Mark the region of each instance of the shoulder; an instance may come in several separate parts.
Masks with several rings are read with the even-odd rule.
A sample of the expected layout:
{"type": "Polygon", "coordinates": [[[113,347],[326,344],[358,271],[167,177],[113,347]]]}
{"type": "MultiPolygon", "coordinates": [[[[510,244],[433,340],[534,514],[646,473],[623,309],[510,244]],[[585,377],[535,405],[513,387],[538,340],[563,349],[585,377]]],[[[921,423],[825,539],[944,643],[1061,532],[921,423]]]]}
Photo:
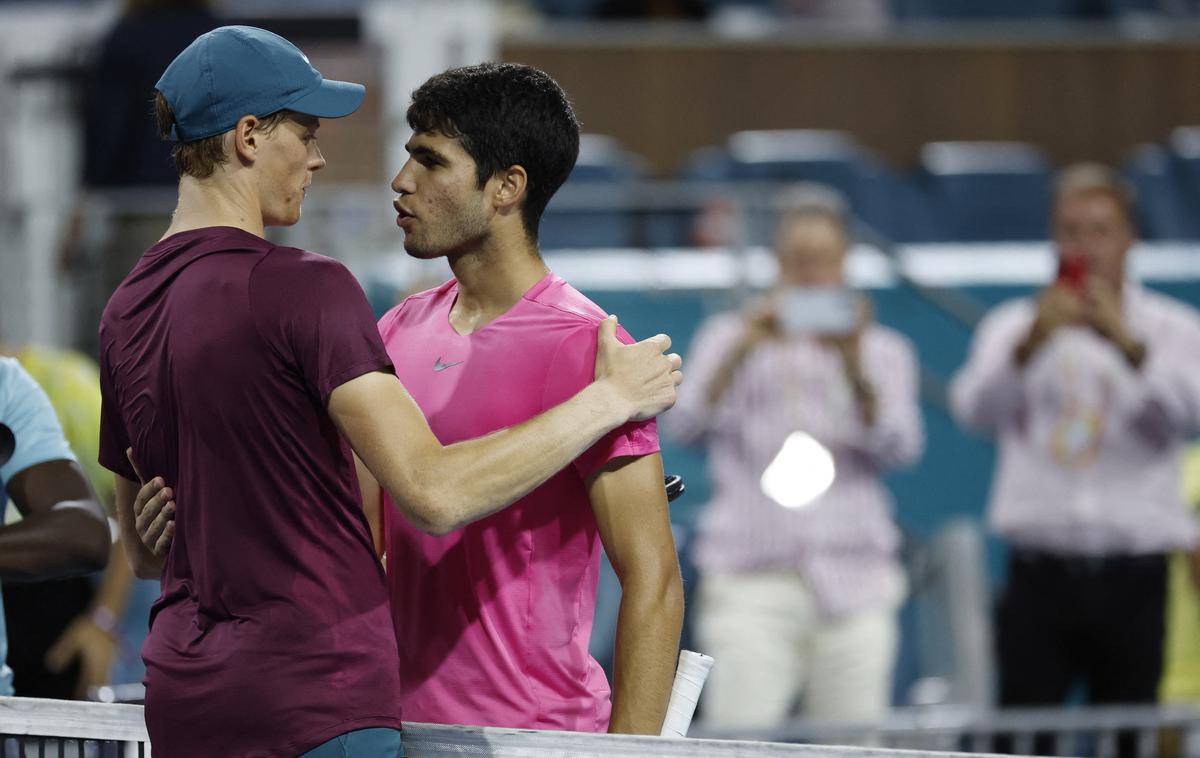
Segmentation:
{"type": "Polygon", "coordinates": [[[994,307],[985,314],[978,326],[978,331],[999,332],[1017,331],[1026,328],[1036,318],[1037,306],[1032,297],[1021,297],[1006,301],[994,307]]]}
{"type": "Polygon", "coordinates": [[[906,336],[900,332],[883,324],[875,323],[868,328],[865,335],[870,344],[880,351],[896,356],[915,357],[916,353],[914,343],[906,336]]]}
{"type": "Polygon", "coordinates": [[[422,291],[408,296],[384,313],[380,320],[381,325],[398,321],[408,316],[434,308],[446,297],[453,294],[457,284],[456,280],[452,279],[439,286],[422,291]]]}
{"type": "Polygon", "coordinates": [[[256,276],[277,276],[293,278],[318,279],[352,277],[348,268],[336,259],[313,252],[297,248],[271,245],[264,250],[261,258],[254,270],[256,276]]]}
{"type": "Polygon", "coordinates": [[[452,279],[438,287],[410,295],[384,313],[377,325],[381,336],[386,340],[398,330],[408,328],[418,322],[423,321],[434,311],[443,307],[448,310],[452,303],[457,282],[452,279]]]}
{"type": "MultiPolygon", "coordinates": [[[[575,345],[585,345],[594,353],[596,334],[599,325],[609,314],[603,309],[560,277],[552,276],[545,285],[528,294],[524,298],[530,305],[530,312],[539,324],[538,332],[549,342],[556,343],[561,349],[575,345]]],[[[622,342],[631,343],[635,339],[622,327],[618,327],[618,337],[622,342]]]]}
{"type": "Polygon", "coordinates": [[[552,275],[544,286],[526,295],[525,299],[541,310],[544,317],[550,321],[566,326],[594,327],[608,315],[604,310],[560,277],[552,275]]]}
{"type": "MultiPolygon", "coordinates": [[[[252,304],[265,305],[265,313],[284,313],[311,312],[348,305],[367,307],[366,296],[356,278],[344,264],[333,258],[297,248],[273,246],[267,249],[250,273],[249,288],[252,304]]],[[[370,320],[374,323],[373,313],[370,320]]]]}
{"type": "Polygon", "coordinates": [[[57,416],[45,392],[15,358],[0,358],[0,423],[7,425],[18,439],[19,448],[13,460],[27,464],[53,458],[72,458],[70,451],[65,446],[57,416]]]}
{"type": "Polygon", "coordinates": [[[1159,325],[1174,330],[1194,331],[1200,329],[1200,312],[1183,301],[1160,292],[1138,286],[1134,291],[1139,306],[1147,316],[1159,325]]]}
{"type": "Polygon", "coordinates": [[[21,405],[23,400],[32,395],[37,395],[41,390],[28,372],[16,358],[6,357],[0,357],[0,413],[5,413],[10,407],[21,405]]]}
{"type": "MultiPolygon", "coordinates": [[[[605,311],[557,276],[524,296],[525,306],[518,317],[507,322],[510,328],[520,330],[520,353],[534,364],[544,365],[548,388],[576,388],[592,378],[595,368],[598,325],[607,315],[605,311]]],[[[618,338],[626,344],[635,341],[624,329],[618,329],[618,338]]],[[[517,331],[512,331],[509,336],[516,337],[517,331]]]]}
{"type": "Polygon", "coordinates": [[[37,427],[45,426],[58,428],[58,419],[46,393],[33,377],[17,360],[10,357],[0,357],[0,421],[18,433],[37,427]]]}

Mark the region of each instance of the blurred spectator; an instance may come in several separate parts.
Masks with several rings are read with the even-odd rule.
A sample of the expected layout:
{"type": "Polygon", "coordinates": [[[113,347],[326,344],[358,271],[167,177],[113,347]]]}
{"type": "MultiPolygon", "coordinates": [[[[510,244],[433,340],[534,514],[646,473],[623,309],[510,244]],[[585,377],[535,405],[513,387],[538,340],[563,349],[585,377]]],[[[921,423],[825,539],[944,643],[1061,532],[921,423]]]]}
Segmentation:
{"type": "Polygon", "coordinates": [[[79,334],[80,347],[95,356],[99,315],[109,296],[144,251],[162,236],[170,220],[178,177],[170,157],[170,144],[159,139],[151,113],[155,82],[170,62],[195,38],[219,25],[203,0],[126,0],[122,15],[101,40],[84,83],[84,154],[83,187],[89,201],[108,213],[100,219],[85,213],[83,203],[76,211],[64,243],[62,266],[81,275],[85,289],[79,334]],[[96,239],[98,261],[87,259],[83,239],[96,239]],[[84,226],[107,220],[107,229],[85,229],[84,226]],[[156,200],[150,193],[162,190],[162,199],[156,200]]]}
{"type": "MultiPolygon", "coordinates": [[[[23,517],[19,522],[0,527],[0,578],[5,582],[47,579],[102,569],[109,552],[110,534],[104,513],[63,435],[59,422],[44,392],[14,358],[0,357],[0,422],[5,428],[3,451],[0,455],[0,487],[23,517]]],[[[0,694],[12,694],[12,671],[3,663],[8,649],[3,619],[0,614],[0,694]]]]}
{"type": "Polygon", "coordinates": [[[779,287],[744,312],[719,314],[702,324],[688,355],[689,372],[676,407],[663,419],[668,432],[684,442],[707,444],[715,494],[702,519],[692,556],[703,575],[695,608],[699,648],[717,659],[702,703],[706,720],[728,726],[767,727],[790,717],[799,698],[804,717],[867,721],[884,716],[889,706],[898,635],[896,614],[907,585],[897,555],[899,536],[891,517],[892,499],[879,477],[886,469],[915,462],[923,447],[915,353],[906,338],[874,322],[868,300],[845,289],[844,266],[848,243],[842,203],[833,193],[809,190],[789,200],[778,234],[779,287]]]}
{"type": "MultiPolygon", "coordinates": [[[[999,455],[989,510],[989,525],[1011,545],[1008,583],[998,615],[1000,702],[1008,707],[1059,704],[1081,680],[1092,703],[1154,703],[1163,659],[1166,554],[1195,546],[1198,526],[1184,506],[1178,487],[1181,444],[1200,429],[1200,314],[1181,302],[1147,290],[1126,277],[1126,257],[1135,240],[1133,199],[1122,180],[1109,168],[1085,163],[1064,170],[1056,182],[1051,222],[1060,263],[1060,278],[1037,296],[1002,304],[983,320],[974,339],[968,363],[955,378],[951,391],[953,410],[963,425],[998,438],[999,455]]],[[[1130,734],[1123,736],[1122,751],[1133,750],[1130,734]]]]}
{"type": "MultiPolygon", "coordinates": [[[[114,545],[103,581],[98,590],[92,577],[77,576],[39,584],[4,584],[3,595],[8,623],[9,663],[14,672],[16,695],[65,699],[84,696],[89,688],[108,683],[120,646],[121,620],[134,580],[118,545],[114,545]]],[[[19,348],[0,342],[0,356],[14,356],[38,385],[42,387],[59,420],[65,438],[106,510],[112,513],[113,478],[98,462],[100,399],[98,364],[80,353],[26,345],[19,348]]],[[[123,661],[126,668],[137,661],[123,661]]]]}

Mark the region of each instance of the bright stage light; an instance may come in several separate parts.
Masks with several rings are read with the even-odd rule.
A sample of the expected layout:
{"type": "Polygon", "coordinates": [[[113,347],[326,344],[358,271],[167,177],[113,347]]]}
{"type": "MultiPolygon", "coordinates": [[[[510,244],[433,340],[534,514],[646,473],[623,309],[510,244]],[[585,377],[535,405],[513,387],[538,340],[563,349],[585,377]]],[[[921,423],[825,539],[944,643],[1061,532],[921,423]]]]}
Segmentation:
{"type": "Polygon", "coordinates": [[[793,432],[785,441],[775,458],[762,474],[761,483],[763,492],[783,507],[794,509],[809,505],[828,490],[835,478],[835,466],[833,457],[829,450],[814,438],[804,432],[793,432]]]}

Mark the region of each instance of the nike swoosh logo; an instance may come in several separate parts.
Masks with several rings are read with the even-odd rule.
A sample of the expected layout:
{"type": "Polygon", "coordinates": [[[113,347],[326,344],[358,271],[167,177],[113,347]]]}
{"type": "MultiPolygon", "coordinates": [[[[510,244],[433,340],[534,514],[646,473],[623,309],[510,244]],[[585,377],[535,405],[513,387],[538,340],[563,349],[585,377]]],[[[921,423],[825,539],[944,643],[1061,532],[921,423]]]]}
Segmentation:
{"type": "Polygon", "coordinates": [[[440,356],[435,361],[433,368],[435,372],[440,372],[452,367],[462,364],[464,361],[459,361],[451,363],[442,363],[440,356]]]}

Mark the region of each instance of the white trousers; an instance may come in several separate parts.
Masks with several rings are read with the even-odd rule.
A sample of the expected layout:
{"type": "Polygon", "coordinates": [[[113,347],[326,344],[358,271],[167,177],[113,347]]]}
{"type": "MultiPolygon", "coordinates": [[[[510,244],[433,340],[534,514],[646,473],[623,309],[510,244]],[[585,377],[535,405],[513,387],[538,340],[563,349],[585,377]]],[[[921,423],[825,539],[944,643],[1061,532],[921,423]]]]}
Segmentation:
{"type": "Polygon", "coordinates": [[[812,594],[794,571],[730,575],[706,575],[701,581],[696,602],[698,650],[716,659],[701,699],[703,717],[707,724],[748,728],[773,726],[790,718],[798,701],[802,718],[815,720],[874,721],[886,715],[891,702],[892,678],[897,653],[898,629],[895,605],[839,619],[821,618],[812,594]]]}

